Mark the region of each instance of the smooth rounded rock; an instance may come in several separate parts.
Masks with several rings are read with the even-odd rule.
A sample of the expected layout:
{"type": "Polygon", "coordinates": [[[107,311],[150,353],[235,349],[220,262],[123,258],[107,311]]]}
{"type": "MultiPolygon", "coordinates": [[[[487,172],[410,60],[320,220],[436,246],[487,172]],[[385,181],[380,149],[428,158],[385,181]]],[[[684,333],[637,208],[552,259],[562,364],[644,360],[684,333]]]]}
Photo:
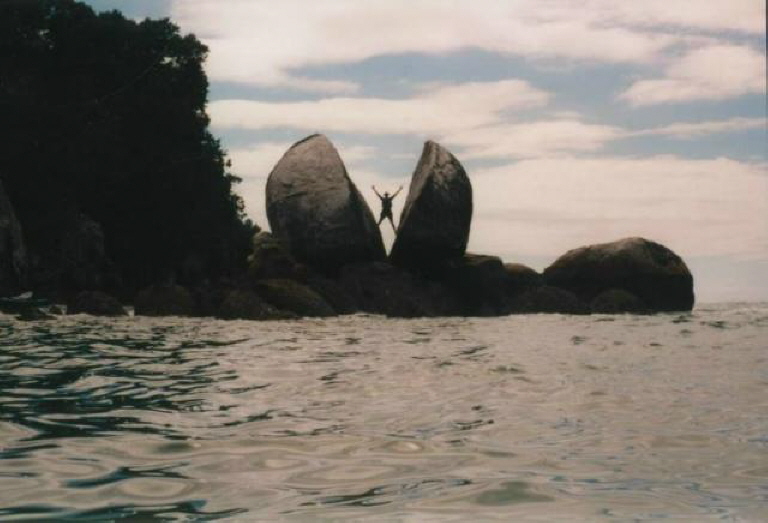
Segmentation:
{"type": "Polygon", "coordinates": [[[284,243],[297,260],[326,273],[336,273],[345,264],[382,260],[386,255],[380,233],[369,207],[349,176],[337,151],[329,140],[323,135],[313,135],[294,144],[275,166],[269,176],[266,187],[267,216],[273,234],[284,243]]]}
{"type": "Polygon", "coordinates": [[[434,142],[428,141],[424,146],[420,159],[412,176],[408,195],[399,222],[397,234],[390,256],[391,263],[403,267],[428,271],[447,260],[462,257],[465,253],[469,237],[473,205],[471,183],[464,169],[457,159],[446,149],[434,142]]]}
{"type": "Polygon", "coordinates": [[[569,251],[558,259],[542,274],[547,284],[557,286],[575,293],[582,300],[589,303],[599,294],[610,289],[622,289],[638,297],[652,311],[674,311],[691,310],[694,303],[693,278],[687,266],[679,256],[665,246],[643,238],[634,237],[612,242],[583,247],[569,251]]]}

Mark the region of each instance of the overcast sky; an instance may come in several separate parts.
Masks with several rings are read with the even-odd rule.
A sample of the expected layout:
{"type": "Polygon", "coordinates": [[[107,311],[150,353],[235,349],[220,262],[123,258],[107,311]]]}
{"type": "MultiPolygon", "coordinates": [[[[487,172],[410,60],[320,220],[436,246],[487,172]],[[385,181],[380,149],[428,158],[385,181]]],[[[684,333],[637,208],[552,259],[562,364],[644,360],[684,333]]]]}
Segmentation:
{"type": "MultiPolygon", "coordinates": [[[[686,260],[694,275],[698,301],[768,300],[768,163],[766,119],[765,1],[761,0],[340,0],[88,0],[98,10],[119,8],[129,17],[169,17],[185,31],[195,33],[210,49],[207,70],[211,84],[209,111],[214,134],[220,137],[233,162],[233,172],[245,180],[239,188],[251,217],[265,229],[264,188],[267,175],[290,144],[313,132],[325,133],[339,149],[352,178],[378,214],[378,201],[369,186],[385,190],[408,184],[424,140],[433,139],[450,149],[466,168],[474,187],[474,213],[469,250],[529,264],[540,271],[569,248],[641,235],[667,245],[686,260]]],[[[391,244],[392,234],[384,227],[385,240],[391,244]]]]}

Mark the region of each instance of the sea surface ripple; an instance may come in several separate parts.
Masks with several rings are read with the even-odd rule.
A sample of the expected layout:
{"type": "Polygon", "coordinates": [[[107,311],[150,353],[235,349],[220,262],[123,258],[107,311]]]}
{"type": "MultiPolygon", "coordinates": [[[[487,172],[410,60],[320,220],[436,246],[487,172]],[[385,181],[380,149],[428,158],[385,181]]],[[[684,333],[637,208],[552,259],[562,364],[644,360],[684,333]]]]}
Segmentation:
{"type": "Polygon", "coordinates": [[[768,304],[732,304],[699,307],[691,314],[588,316],[537,315],[504,317],[397,320],[361,315],[333,319],[272,322],[226,322],[209,319],[147,318],[101,319],[80,315],[49,322],[22,322],[0,315],[0,520],[61,521],[440,521],[768,521],[768,304]]]}

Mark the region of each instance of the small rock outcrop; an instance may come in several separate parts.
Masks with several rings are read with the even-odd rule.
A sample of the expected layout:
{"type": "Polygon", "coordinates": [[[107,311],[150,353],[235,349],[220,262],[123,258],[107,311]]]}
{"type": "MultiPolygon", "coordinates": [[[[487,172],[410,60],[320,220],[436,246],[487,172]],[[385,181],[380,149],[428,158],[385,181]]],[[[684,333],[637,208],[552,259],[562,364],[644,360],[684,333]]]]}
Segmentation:
{"type": "Polygon", "coordinates": [[[622,289],[610,289],[599,294],[590,302],[590,308],[593,313],[602,314],[641,313],[647,310],[646,306],[637,296],[622,289]]]}
{"type": "Polygon", "coordinates": [[[101,288],[108,284],[113,272],[112,265],[106,254],[104,233],[100,224],[84,214],[80,213],[75,213],[71,216],[69,225],[64,232],[61,245],[60,261],[63,283],[66,287],[78,289],[101,288]]]}
{"type": "Polygon", "coordinates": [[[253,250],[248,259],[248,275],[254,279],[272,279],[277,278],[302,279],[306,278],[306,268],[299,264],[282,242],[277,239],[271,233],[262,231],[255,234],[253,241],[253,250]]]}
{"type": "Polygon", "coordinates": [[[23,311],[18,315],[16,316],[16,320],[28,322],[35,321],[46,321],[56,319],[56,316],[46,312],[41,309],[32,307],[23,311]]]}
{"type": "Polygon", "coordinates": [[[336,315],[336,311],[317,293],[308,287],[292,280],[281,279],[260,280],[254,284],[254,290],[266,301],[279,309],[295,313],[300,316],[311,317],[327,317],[336,315]]]}
{"type": "Polygon", "coordinates": [[[238,319],[251,320],[270,320],[295,318],[296,314],[281,311],[267,303],[252,291],[239,289],[228,291],[220,307],[217,317],[228,320],[238,319]]]}
{"type": "Polygon", "coordinates": [[[306,282],[307,286],[327,301],[336,312],[341,315],[352,314],[358,310],[357,304],[355,300],[341,285],[338,281],[318,275],[312,275],[306,282]]]}
{"type": "Polygon", "coordinates": [[[684,261],[667,247],[643,238],[627,238],[615,242],[586,246],[567,252],[544,271],[543,276],[548,285],[552,285],[571,291],[583,301],[589,303],[602,292],[613,289],[620,289],[635,295],[652,311],[680,311],[691,310],[694,303],[693,278],[684,261]]]}
{"type": "Polygon", "coordinates": [[[151,286],[139,292],[136,297],[134,303],[135,314],[142,316],[194,316],[196,313],[196,303],[193,295],[189,290],[179,285],[169,284],[151,286]]]}
{"type": "Polygon", "coordinates": [[[426,279],[400,268],[383,262],[351,265],[344,268],[341,275],[340,282],[345,291],[355,300],[360,311],[394,317],[419,317],[452,316],[460,314],[463,306],[454,294],[445,285],[426,279]]]}
{"type": "Polygon", "coordinates": [[[435,142],[427,141],[424,146],[420,159],[412,176],[408,195],[399,222],[397,235],[389,259],[394,265],[429,272],[432,268],[446,260],[463,257],[469,238],[472,210],[472,189],[468,176],[459,161],[447,150],[435,142]]]}
{"type": "Polygon", "coordinates": [[[32,264],[32,285],[36,293],[56,299],[68,299],[81,290],[101,290],[116,291],[120,286],[120,279],[113,263],[106,254],[104,234],[101,225],[72,206],[59,219],[59,233],[45,245],[37,245],[30,256],[32,264]]]}
{"type": "Polygon", "coordinates": [[[27,285],[28,269],[28,259],[20,225],[17,219],[12,205],[1,183],[0,184],[0,297],[14,296],[25,289],[27,285]]]}
{"type": "Polygon", "coordinates": [[[79,293],[68,303],[67,310],[67,314],[87,314],[97,316],[123,316],[127,314],[121,303],[115,298],[101,291],[84,291],[79,293]]]}
{"type": "Polygon", "coordinates": [[[378,226],[366,202],[348,175],[345,167],[337,151],[329,140],[323,135],[313,135],[294,144],[275,166],[269,176],[266,187],[267,216],[273,234],[286,245],[291,254],[299,261],[326,273],[337,273],[342,266],[351,263],[383,260],[386,255],[378,226]]]}
{"type": "Polygon", "coordinates": [[[450,260],[446,265],[441,280],[451,289],[456,292],[462,303],[462,314],[469,316],[494,316],[505,312],[507,301],[507,294],[506,290],[507,276],[503,263],[498,257],[492,256],[472,254],[467,254],[461,258],[450,260]]]}
{"type": "Polygon", "coordinates": [[[539,313],[582,314],[589,314],[589,309],[574,293],[560,288],[544,285],[526,291],[512,299],[510,305],[510,312],[515,313],[539,313]]]}
{"type": "Polygon", "coordinates": [[[542,276],[535,270],[523,264],[517,263],[505,263],[504,267],[506,278],[505,286],[507,294],[511,296],[517,295],[525,291],[542,285],[542,276]]]}

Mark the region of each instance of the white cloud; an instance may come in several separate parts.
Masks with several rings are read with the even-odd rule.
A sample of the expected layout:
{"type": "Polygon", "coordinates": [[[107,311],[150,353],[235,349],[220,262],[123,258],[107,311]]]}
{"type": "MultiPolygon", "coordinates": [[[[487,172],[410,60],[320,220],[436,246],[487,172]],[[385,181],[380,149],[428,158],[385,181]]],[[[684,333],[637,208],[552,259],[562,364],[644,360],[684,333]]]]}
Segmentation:
{"type": "Polygon", "coordinates": [[[751,93],[764,93],[766,89],[766,59],[764,54],[746,46],[720,44],[702,47],[689,52],[669,65],[663,78],[637,81],[619,96],[634,106],[643,106],[663,103],[686,102],[701,100],[718,100],[751,93]]]}
{"type": "Polygon", "coordinates": [[[644,236],[667,245],[685,258],[703,256],[768,257],[768,178],[765,165],[745,163],[723,158],[711,160],[694,160],[665,156],[644,158],[567,158],[526,160],[511,165],[472,172],[475,208],[470,246],[474,251],[496,254],[510,261],[526,256],[544,256],[552,259],[569,249],[586,244],[607,241],[628,236],[644,236]]]}
{"type": "Polygon", "coordinates": [[[327,0],[320,2],[301,0],[175,0],[172,4],[172,18],[188,31],[194,32],[210,47],[209,74],[214,81],[230,81],[342,93],[355,92],[355,83],[308,79],[294,72],[305,66],[354,62],[377,56],[400,53],[443,53],[472,48],[536,58],[559,58],[613,62],[649,62],[668,46],[680,40],[673,30],[681,28],[691,31],[734,31],[757,35],[764,31],[765,8],[761,0],[706,1],[702,0],[645,0],[641,2],[610,0],[476,0],[469,2],[438,0],[385,0],[327,0]]]}
{"type": "Polygon", "coordinates": [[[269,102],[242,100],[221,100],[210,103],[209,112],[214,127],[252,129],[288,128],[327,132],[340,131],[373,134],[412,134],[423,137],[434,137],[447,132],[497,123],[502,119],[501,112],[509,109],[541,106],[549,100],[549,94],[521,80],[506,80],[498,82],[469,83],[436,87],[411,98],[398,100],[377,98],[351,98],[343,97],[327,98],[315,101],[287,102],[269,102]]]}
{"type": "Polygon", "coordinates": [[[530,0],[478,0],[471,2],[436,0],[389,0],[385,1],[333,0],[318,2],[302,0],[282,0],[278,2],[251,0],[175,0],[172,5],[172,18],[186,30],[196,33],[210,48],[208,71],[213,81],[229,81],[348,93],[357,86],[349,83],[327,83],[296,77],[296,70],[306,66],[354,62],[377,56],[400,53],[444,53],[470,48],[534,57],[596,60],[610,62],[648,62],[663,49],[679,39],[674,36],[626,28],[626,21],[638,19],[637,13],[612,9],[610,3],[598,2],[590,11],[577,2],[530,0]]]}
{"type": "Polygon", "coordinates": [[[530,158],[572,152],[585,152],[599,150],[607,142],[621,137],[625,134],[622,129],[612,126],[585,123],[571,117],[571,119],[549,120],[491,126],[474,129],[468,129],[444,136],[442,140],[447,145],[454,145],[462,148],[461,157],[466,159],[485,158],[530,158]]]}
{"type": "Polygon", "coordinates": [[[704,135],[756,129],[766,129],[768,125],[765,118],[753,118],[737,117],[732,119],[698,122],[686,122],[674,123],[661,127],[633,132],[629,132],[627,136],[660,135],[681,139],[690,139],[704,135]]]}
{"type": "Polygon", "coordinates": [[[659,26],[673,26],[710,31],[734,31],[755,34],[759,34],[765,31],[765,4],[763,0],[737,0],[715,1],[691,0],[643,0],[638,2],[610,0],[589,0],[579,4],[583,10],[594,14],[595,18],[605,23],[628,25],[659,26]]]}

